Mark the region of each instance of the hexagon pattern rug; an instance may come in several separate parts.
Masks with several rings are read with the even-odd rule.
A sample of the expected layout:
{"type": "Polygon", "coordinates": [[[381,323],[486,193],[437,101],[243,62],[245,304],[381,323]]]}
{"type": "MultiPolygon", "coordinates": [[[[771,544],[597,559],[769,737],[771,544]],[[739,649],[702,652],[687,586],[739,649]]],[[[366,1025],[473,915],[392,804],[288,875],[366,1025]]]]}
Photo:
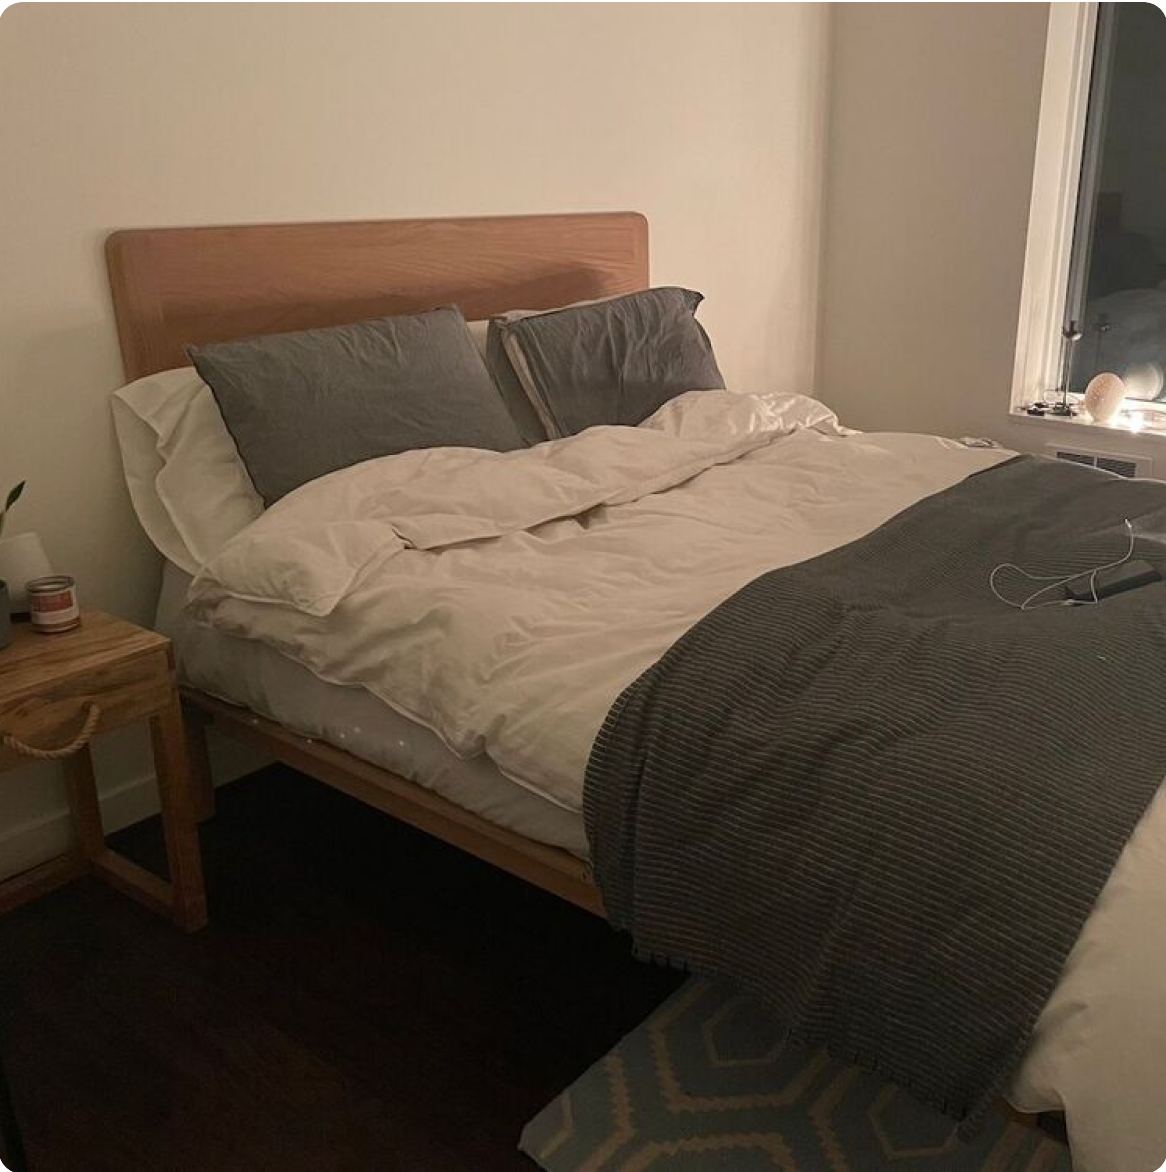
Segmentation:
{"type": "Polygon", "coordinates": [[[692,979],[526,1126],[519,1147],[548,1172],[912,1172],[1072,1172],[1067,1149],[1036,1131],[994,1114],[970,1145],[957,1141],[952,1122],[875,1077],[817,1051],[782,1044],[764,1014],[749,1001],[715,985],[692,979]]]}

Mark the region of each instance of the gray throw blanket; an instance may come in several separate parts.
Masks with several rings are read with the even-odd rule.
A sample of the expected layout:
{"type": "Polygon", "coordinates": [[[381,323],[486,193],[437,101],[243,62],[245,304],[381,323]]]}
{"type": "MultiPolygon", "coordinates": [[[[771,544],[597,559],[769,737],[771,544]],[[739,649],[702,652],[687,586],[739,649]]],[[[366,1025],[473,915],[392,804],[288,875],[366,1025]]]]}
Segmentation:
{"type": "MultiPolygon", "coordinates": [[[[1166,773],[1166,582],[1084,606],[1015,611],[992,595],[987,580],[996,564],[1012,561],[1036,573],[1067,573],[1118,558],[1127,550],[1126,517],[1137,532],[1166,541],[1166,482],[1125,480],[1067,463],[1021,456],[918,503],[866,537],[814,560],[762,575],[710,613],[618,698],[594,744],[587,771],[584,808],[595,873],[611,922],[630,931],[639,951],[736,984],[763,1002],[795,1040],[820,1045],[897,1083],[959,1121],[967,1135],[1003,1087],[1118,856],[1166,773]]],[[[1136,553],[1166,574],[1166,546],[1140,540],[1136,553]]],[[[1037,587],[1006,574],[998,583],[1020,600],[1037,587]]]]}

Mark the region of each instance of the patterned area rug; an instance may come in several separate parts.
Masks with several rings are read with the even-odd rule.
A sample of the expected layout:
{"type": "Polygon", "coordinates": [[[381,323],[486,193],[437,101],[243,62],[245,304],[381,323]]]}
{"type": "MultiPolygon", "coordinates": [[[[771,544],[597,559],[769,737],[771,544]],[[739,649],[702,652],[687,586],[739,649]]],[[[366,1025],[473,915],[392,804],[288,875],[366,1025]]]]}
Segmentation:
{"type": "Polygon", "coordinates": [[[766,1018],[745,999],[693,979],[544,1110],[525,1128],[519,1147],[549,1172],[862,1172],[1072,1172],[1067,1149],[1037,1132],[993,1114],[973,1144],[958,1143],[950,1121],[872,1076],[819,1052],[781,1045],[766,1018]]]}

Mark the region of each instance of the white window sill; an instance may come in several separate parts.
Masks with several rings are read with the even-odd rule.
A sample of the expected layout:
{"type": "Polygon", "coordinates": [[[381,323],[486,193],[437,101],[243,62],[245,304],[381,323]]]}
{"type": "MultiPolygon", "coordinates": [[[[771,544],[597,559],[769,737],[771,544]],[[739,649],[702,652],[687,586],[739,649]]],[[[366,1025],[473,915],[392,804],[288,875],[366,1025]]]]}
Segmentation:
{"type": "Polygon", "coordinates": [[[1101,424],[1094,421],[1080,408],[1081,414],[1070,417],[1047,414],[1040,416],[1029,415],[1024,409],[1016,408],[1009,412],[1009,418],[1013,421],[1045,428],[1062,429],[1062,435],[1067,428],[1078,433],[1089,434],[1128,439],[1166,441],[1166,414],[1156,415],[1154,423],[1146,422],[1140,427],[1131,426],[1129,418],[1124,411],[1111,423],[1101,424]]]}

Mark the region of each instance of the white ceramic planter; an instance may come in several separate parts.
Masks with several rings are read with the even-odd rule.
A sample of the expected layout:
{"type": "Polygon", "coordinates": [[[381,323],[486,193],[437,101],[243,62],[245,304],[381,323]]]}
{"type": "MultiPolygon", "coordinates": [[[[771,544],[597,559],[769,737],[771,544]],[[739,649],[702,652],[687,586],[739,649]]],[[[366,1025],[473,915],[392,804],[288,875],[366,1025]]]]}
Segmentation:
{"type": "Polygon", "coordinates": [[[24,613],[27,609],[27,597],[26,584],[31,580],[51,574],[52,569],[39,538],[35,533],[27,532],[0,539],[0,578],[8,584],[9,602],[12,613],[24,613]]]}

